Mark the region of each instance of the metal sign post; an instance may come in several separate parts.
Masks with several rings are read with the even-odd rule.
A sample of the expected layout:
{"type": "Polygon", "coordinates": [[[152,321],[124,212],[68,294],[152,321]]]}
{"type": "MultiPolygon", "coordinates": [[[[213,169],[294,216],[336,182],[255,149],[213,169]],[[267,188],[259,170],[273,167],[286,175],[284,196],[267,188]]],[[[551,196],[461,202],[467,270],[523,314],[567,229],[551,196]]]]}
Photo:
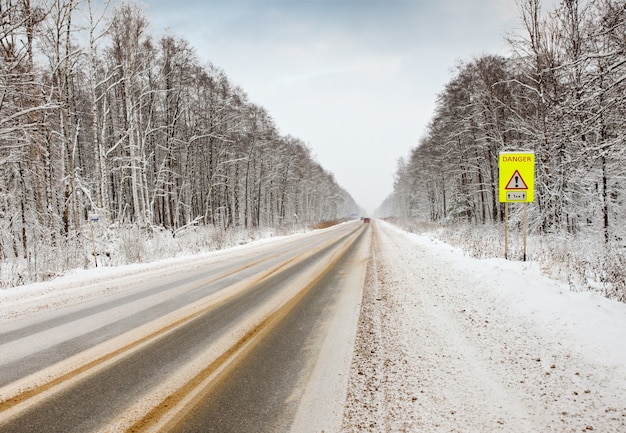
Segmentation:
{"type": "Polygon", "coordinates": [[[505,248],[504,257],[508,259],[508,203],[524,203],[523,254],[523,260],[526,261],[527,218],[527,204],[534,201],[534,152],[501,152],[499,155],[499,201],[505,203],[505,219],[504,223],[505,237],[505,248]]]}

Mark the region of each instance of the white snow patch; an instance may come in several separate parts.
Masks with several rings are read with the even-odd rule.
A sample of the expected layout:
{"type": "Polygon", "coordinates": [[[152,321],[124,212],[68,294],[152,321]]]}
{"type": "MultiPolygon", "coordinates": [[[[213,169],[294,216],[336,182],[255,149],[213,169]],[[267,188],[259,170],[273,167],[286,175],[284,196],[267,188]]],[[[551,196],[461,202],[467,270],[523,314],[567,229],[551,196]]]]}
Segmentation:
{"type": "Polygon", "coordinates": [[[583,431],[626,432],[626,305],[588,293],[575,293],[541,274],[537,264],[493,259],[474,259],[465,256],[458,250],[424,235],[409,234],[381,221],[375,221],[376,235],[353,362],[351,378],[342,431],[395,432],[556,432],[583,431]]]}

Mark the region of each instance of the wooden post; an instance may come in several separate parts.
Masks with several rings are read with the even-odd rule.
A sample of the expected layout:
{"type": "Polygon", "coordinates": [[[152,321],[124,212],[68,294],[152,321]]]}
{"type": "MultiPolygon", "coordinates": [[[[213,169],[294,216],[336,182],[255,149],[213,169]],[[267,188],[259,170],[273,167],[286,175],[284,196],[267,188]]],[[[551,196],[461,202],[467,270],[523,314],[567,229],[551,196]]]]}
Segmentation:
{"type": "Polygon", "coordinates": [[[94,221],[97,221],[97,216],[94,216],[90,215],[89,218],[90,222],[90,226],[92,241],[93,250],[93,254],[95,266],[96,268],[98,267],[97,256],[97,252],[95,240],[94,227],[94,221]]]}
{"type": "Polygon", "coordinates": [[[94,261],[96,269],[98,267],[97,256],[97,252],[95,242],[95,237],[94,232],[93,221],[90,221],[91,234],[92,238],[93,252],[94,261]]]}
{"type": "Polygon", "coordinates": [[[505,206],[504,227],[504,258],[508,260],[508,202],[505,202],[505,206]]]}
{"type": "Polygon", "coordinates": [[[523,261],[526,261],[527,249],[527,211],[528,203],[524,201],[524,228],[523,249],[523,261]]]}

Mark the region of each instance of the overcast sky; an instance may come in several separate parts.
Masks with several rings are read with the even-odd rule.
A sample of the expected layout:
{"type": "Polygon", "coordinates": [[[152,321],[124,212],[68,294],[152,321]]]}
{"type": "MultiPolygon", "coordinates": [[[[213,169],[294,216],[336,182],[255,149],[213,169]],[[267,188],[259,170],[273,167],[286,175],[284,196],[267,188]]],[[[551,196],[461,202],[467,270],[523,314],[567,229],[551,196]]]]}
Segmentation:
{"type": "Polygon", "coordinates": [[[406,157],[417,144],[433,114],[437,94],[442,91],[458,61],[468,61],[483,54],[508,54],[505,37],[520,28],[516,0],[154,0],[146,0],[146,13],[152,26],[151,33],[156,36],[166,30],[191,42],[201,62],[209,62],[223,69],[231,81],[242,88],[252,102],[264,107],[273,118],[281,134],[294,136],[305,142],[323,167],[334,174],[337,182],[349,192],[359,205],[371,212],[392,192],[394,172],[399,158],[406,157]]]}

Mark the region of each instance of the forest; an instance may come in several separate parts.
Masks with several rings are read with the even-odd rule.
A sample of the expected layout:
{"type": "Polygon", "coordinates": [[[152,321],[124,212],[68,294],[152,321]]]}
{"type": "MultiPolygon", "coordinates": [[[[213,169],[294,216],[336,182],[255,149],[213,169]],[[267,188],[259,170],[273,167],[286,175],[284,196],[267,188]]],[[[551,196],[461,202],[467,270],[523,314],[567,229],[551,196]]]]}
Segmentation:
{"type": "Polygon", "coordinates": [[[167,34],[154,38],[142,4],[124,1],[113,7],[94,0],[0,0],[0,286],[6,287],[47,279],[70,269],[146,261],[183,252],[190,253],[237,243],[237,232],[251,237],[265,228],[281,233],[318,222],[341,218],[359,210],[353,199],[317,161],[305,143],[295,137],[281,135],[266,109],[248,100],[245,91],[232,83],[220,68],[200,60],[186,40],[167,34]]]}
{"type": "MultiPolygon", "coordinates": [[[[507,36],[511,56],[485,55],[457,64],[452,77],[438,96],[436,108],[427,131],[407,156],[398,161],[393,192],[377,212],[381,215],[394,216],[408,225],[426,221],[435,227],[444,227],[446,239],[472,250],[476,257],[502,257],[502,235],[504,223],[504,205],[498,201],[498,153],[505,151],[530,151],[535,153],[535,200],[527,206],[530,257],[540,262],[542,267],[558,274],[575,289],[594,289],[614,299],[626,301],[626,208],[624,188],[626,169],[626,3],[622,0],[562,0],[548,10],[541,0],[518,0],[520,30],[507,36]]],[[[507,224],[522,234],[524,204],[513,204],[507,224]]]]}

